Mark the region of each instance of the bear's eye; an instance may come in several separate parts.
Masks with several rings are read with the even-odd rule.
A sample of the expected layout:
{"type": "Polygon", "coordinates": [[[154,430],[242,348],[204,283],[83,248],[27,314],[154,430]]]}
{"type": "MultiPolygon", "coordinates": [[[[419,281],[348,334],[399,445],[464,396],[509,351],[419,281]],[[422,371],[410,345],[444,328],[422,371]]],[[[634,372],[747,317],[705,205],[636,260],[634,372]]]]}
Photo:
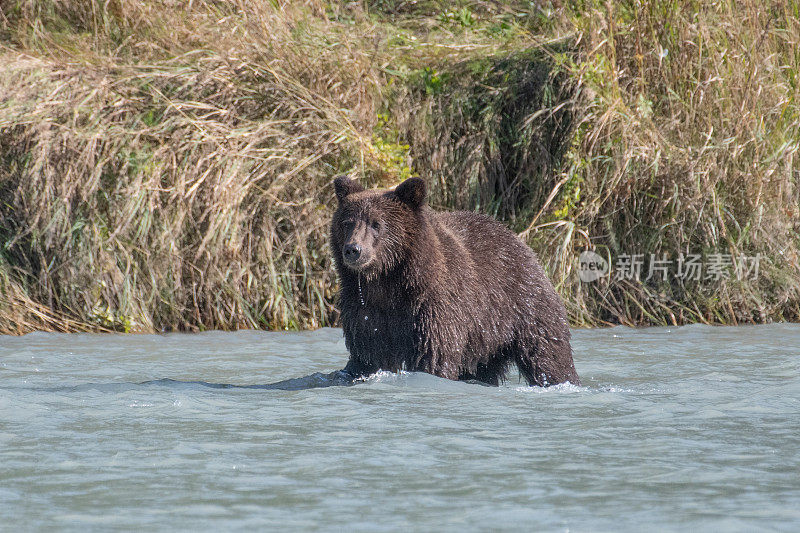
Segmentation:
{"type": "Polygon", "coordinates": [[[347,219],[343,220],[340,223],[343,228],[353,227],[354,223],[352,220],[347,219]]]}
{"type": "Polygon", "coordinates": [[[370,224],[371,229],[375,231],[375,232],[379,232],[381,228],[380,222],[376,221],[372,221],[370,224]]]}

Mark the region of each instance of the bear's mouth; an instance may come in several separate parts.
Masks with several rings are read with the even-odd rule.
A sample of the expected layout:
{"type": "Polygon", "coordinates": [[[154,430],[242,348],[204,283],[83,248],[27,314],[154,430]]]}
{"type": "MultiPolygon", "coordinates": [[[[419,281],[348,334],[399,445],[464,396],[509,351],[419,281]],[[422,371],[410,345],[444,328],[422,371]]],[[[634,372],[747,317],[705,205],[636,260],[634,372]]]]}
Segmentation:
{"type": "Polygon", "coordinates": [[[343,259],[344,264],[350,269],[356,272],[362,272],[366,270],[369,266],[371,262],[371,259],[362,257],[358,257],[360,258],[354,260],[350,260],[346,258],[343,259]]]}

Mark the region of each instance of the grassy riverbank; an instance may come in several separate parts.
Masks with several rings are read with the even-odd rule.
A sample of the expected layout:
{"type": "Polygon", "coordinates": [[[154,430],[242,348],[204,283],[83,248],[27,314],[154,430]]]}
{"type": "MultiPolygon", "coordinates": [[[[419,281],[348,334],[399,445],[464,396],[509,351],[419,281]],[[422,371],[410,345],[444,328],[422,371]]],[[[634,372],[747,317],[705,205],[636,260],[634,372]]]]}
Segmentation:
{"type": "Polygon", "coordinates": [[[437,207],[480,209],[506,221],[538,251],[565,299],[574,325],[762,322],[800,319],[800,101],[800,5],[796,2],[528,2],[364,0],[360,2],[196,1],[189,6],[165,0],[59,1],[0,1],[0,331],[17,333],[34,329],[147,331],[247,328],[306,328],[334,324],[335,277],[327,254],[327,225],[332,209],[331,177],[345,171],[374,186],[392,186],[411,174],[427,178],[437,207]],[[611,275],[588,284],[578,280],[576,258],[588,245],[611,262],[611,275]],[[632,253],[644,256],[641,280],[620,278],[617,263],[632,253]],[[677,275],[679,255],[697,254],[705,269],[697,280],[677,275]],[[666,279],[648,277],[650,253],[670,261],[666,279]],[[743,258],[758,257],[758,271],[735,276],[743,258]],[[708,270],[714,261],[728,267],[726,276],[708,270]]]}

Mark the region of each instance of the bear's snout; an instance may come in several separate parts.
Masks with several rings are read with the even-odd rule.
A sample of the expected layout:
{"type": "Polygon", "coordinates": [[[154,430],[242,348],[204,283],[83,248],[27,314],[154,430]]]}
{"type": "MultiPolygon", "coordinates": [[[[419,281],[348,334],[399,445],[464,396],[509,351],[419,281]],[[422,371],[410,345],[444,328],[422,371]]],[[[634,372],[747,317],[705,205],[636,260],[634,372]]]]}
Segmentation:
{"type": "Polygon", "coordinates": [[[371,262],[373,254],[371,246],[352,240],[342,246],[342,256],[344,264],[351,270],[359,272],[363,271],[371,262]]]}
{"type": "Polygon", "coordinates": [[[362,248],[359,244],[351,243],[347,243],[343,248],[343,253],[344,259],[347,263],[354,264],[358,262],[362,252],[362,248]]]}

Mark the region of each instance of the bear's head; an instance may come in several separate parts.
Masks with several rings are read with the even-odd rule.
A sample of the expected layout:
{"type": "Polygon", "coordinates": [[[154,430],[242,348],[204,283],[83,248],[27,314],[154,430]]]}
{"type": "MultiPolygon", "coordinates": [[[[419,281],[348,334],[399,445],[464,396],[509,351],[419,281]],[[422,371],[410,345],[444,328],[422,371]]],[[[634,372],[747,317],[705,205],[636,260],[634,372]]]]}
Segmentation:
{"type": "Polygon", "coordinates": [[[338,206],[331,223],[331,240],[334,257],[340,272],[344,269],[363,274],[368,278],[390,271],[406,257],[424,223],[424,211],[426,207],[426,186],[422,178],[409,178],[392,190],[365,190],[359,183],[341,175],[334,182],[338,206]]]}

